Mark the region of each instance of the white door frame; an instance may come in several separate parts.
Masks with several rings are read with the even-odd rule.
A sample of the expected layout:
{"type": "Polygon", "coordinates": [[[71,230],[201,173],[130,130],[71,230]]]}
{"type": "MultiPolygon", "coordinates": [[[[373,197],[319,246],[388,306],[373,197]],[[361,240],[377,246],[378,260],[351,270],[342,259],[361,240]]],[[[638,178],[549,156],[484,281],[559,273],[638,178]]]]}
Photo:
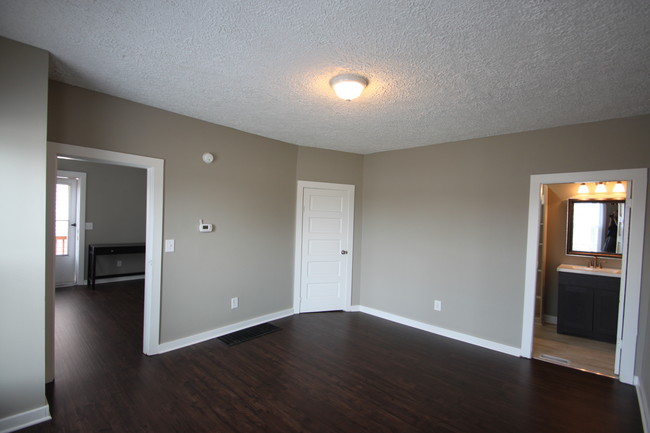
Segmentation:
{"type": "Polygon", "coordinates": [[[83,248],[85,244],[85,229],[86,183],[87,175],[83,172],[61,170],[57,170],[57,178],[62,177],[76,179],[78,180],[77,197],[77,213],[76,217],[77,223],[76,229],[77,234],[76,239],[75,276],[76,284],[84,283],[85,256],[85,252],[83,248]]]}
{"type": "Polygon", "coordinates": [[[619,324],[617,338],[619,365],[619,380],[624,383],[633,384],[636,353],[643,258],[643,249],[645,222],[647,179],[647,168],[631,169],[537,175],[532,175],[530,185],[528,229],[521,352],[521,356],[528,358],[532,357],[535,296],[538,256],[540,209],[540,193],[542,184],[594,182],[616,180],[629,181],[625,205],[629,212],[627,218],[627,235],[624,239],[624,252],[621,273],[621,298],[619,304],[619,324]]]}
{"type": "Polygon", "coordinates": [[[299,180],[297,186],[296,217],[296,226],[294,256],[295,260],[294,265],[294,299],[293,304],[294,314],[300,314],[301,277],[302,265],[302,240],[303,218],[303,204],[304,189],[309,188],[336,190],[341,190],[349,193],[350,201],[349,205],[350,209],[348,225],[349,248],[347,249],[350,259],[350,263],[344,296],[345,300],[344,311],[351,311],[352,275],[353,242],[354,226],[354,195],[355,185],[305,181],[299,180]]]}
{"type": "Polygon", "coordinates": [[[97,149],[52,142],[48,142],[48,145],[53,147],[57,156],[67,157],[91,162],[104,163],[146,169],[147,176],[146,231],[145,276],[144,316],[143,332],[143,352],[147,355],[153,355],[159,353],[160,337],[160,316],[163,228],[164,167],[164,160],[160,159],[97,149]]]}

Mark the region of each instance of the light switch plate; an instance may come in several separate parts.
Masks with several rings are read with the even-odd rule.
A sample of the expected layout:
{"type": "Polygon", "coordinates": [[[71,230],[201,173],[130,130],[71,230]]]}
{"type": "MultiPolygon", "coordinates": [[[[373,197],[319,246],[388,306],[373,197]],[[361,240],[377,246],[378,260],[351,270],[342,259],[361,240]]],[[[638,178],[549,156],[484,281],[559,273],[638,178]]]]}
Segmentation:
{"type": "Polygon", "coordinates": [[[93,230],[93,222],[86,222],[85,225],[85,230],[93,230]]]}
{"type": "Polygon", "coordinates": [[[169,240],[165,240],[165,252],[174,252],[175,248],[175,243],[173,239],[169,240]]]}

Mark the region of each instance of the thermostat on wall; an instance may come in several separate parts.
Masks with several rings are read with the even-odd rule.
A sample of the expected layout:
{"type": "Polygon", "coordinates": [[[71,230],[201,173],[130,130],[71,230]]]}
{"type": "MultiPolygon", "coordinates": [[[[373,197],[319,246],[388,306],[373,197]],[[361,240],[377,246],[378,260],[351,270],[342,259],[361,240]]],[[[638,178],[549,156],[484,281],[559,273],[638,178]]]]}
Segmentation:
{"type": "Polygon", "coordinates": [[[213,224],[205,223],[203,223],[203,220],[200,220],[199,229],[200,232],[212,232],[213,230],[213,224]]]}

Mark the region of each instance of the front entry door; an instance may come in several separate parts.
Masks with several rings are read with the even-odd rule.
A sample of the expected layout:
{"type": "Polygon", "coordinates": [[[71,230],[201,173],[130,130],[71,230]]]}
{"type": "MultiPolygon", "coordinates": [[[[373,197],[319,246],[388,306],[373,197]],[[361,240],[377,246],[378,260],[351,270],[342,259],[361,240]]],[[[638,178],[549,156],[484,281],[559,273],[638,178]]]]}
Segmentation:
{"type": "Polygon", "coordinates": [[[313,183],[304,182],[310,186],[302,188],[302,210],[300,290],[299,312],[308,312],[342,310],[349,310],[351,301],[352,243],[354,185],[320,184],[313,188],[313,183]]]}
{"type": "Polygon", "coordinates": [[[56,220],[55,225],[55,280],[57,286],[67,286],[76,284],[76,263],[78,227],[77,226],[77,196],[78,180],[71,178],[58,178],[56,186],[55,216],[56,220]]]}

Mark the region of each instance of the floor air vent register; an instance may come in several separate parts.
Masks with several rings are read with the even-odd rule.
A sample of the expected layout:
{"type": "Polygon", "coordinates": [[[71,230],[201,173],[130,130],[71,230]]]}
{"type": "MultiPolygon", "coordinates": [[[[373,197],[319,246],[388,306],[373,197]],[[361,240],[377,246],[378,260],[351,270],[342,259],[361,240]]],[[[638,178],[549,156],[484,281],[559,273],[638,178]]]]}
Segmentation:
{"type": "Polygon", "coordinates": [[[264,323],[259,325],[258,325],[228,334],[227,334],[217,338],[230,347],[231,346],[251,340],[280,330],[282,329],[269,323],[264,323]]]}

